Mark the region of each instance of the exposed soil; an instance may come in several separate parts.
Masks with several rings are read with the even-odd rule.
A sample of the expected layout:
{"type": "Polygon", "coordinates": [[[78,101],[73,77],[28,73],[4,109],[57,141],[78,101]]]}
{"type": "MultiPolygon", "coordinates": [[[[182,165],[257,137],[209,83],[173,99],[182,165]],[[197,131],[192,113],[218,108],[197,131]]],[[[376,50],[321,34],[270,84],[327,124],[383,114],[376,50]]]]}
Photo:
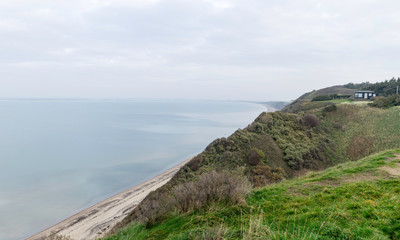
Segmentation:
{"type": "Polygon", "coordinates": [[[400,176],[400,154],[397,154],[395,158],[388,159],[389,162],[394,162],[395,166],[384,166],[379,168],[379,169],[384,171],[389,174],[393,176],[400,176]]]}
{"type": "Polygon", "coordinates": [[[305,195],[302,193],[302,189],[306,189],[306,188],[310,189],[315,188],[317,191],[317,189],[321,189],[321,187],[337,187],[344,184],[351,183],[366,181],[373,181],[375,180],[389,177],[387,172],[381,173],[383,172],[379,172],[367,171],[369,172],[365,172],[349,175],[342,178],[337,179],[333,180],[324,180],[313,182],[309,182],[302,185],[302,187],[293,187],[289,190],[292,194],[297,195],[305,195]]]}

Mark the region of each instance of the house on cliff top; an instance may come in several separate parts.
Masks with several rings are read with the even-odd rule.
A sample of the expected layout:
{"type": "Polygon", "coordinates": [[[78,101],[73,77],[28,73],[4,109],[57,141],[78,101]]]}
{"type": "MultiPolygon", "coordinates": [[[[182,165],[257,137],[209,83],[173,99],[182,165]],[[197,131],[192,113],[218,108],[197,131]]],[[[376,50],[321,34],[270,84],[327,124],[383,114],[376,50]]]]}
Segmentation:
{"type": "Polygon", "coordinates": [[[361,90],[363,91],[355,91],[354,94],[354,98],[357,99],[369,99],[373,97],[375,97],[378,95],[373,91],[361,90]]]}

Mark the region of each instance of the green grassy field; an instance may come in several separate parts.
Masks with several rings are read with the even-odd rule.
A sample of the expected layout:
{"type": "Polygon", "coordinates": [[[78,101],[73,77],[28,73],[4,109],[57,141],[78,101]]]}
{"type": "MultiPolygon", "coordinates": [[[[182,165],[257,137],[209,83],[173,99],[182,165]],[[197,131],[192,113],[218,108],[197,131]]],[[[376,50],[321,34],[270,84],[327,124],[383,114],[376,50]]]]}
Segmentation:
{"type": "Polygon", "coordinates": [[[335,100],[330,100],[326,102],[331,102],[336,104],[339,103],[351,102],[351,100],[349,99],[333,99],[335,100]]]}
{"type": "Polygon", "coordinates": [[[254,189],[248,196],[245,204],[229,206],[217,203],[198,211],[181,214],[172,212],[157,224],[150,226],[133,223],[121,230],[117,234],[106,239],[236,239],[400,239],[400,178],[396,173],[400,174],[400,149],[375,154],[354,162],[345,163],[320,172],[310,172],[305,176],[275,184],[262,188],[254,189]]]}

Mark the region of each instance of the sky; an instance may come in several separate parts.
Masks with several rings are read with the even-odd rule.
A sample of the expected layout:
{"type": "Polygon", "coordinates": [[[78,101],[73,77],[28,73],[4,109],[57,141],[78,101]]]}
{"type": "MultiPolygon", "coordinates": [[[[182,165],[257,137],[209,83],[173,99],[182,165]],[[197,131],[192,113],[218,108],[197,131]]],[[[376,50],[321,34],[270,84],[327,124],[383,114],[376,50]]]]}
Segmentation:
{"type": "Polygon", "coordinates": [[[334,85],[366,81],[375,82],[399,76],[400,57],[400,2],[392,0],[301,0],[86,0],[0,0],[0,98],[66,98],[154,98],[240,100],[291,100],[308,91],[334,85]]]}

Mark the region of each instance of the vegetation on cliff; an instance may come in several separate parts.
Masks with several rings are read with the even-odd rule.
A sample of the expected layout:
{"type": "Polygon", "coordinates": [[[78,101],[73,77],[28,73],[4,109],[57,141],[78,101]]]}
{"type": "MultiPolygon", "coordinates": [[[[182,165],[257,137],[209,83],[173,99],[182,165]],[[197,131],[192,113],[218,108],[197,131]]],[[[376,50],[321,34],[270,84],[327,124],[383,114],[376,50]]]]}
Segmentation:
{"type": "Polygon", "coordinates": [[[339,195],[352,191],[355,193],[353,201],[360,201],[367,187],[373,187],[394,186],[397,182],[378,176],[380,180],[373,184],[361,182],[356,186],[346,182],[326,186],[325,181],[339,179],[342,175],[346,180],[349,174],[355,174],[393,163],[382,160],[386,157],[393,158],[396,151],[367,158],[358,163],[348,163],[320,173],[315,173],[304,178],[278,183],[283,180],[301,176],[310,171],[322,170],[341,163],[355,160],[386,149],[400,148],[400,107],[378,108],[357,102],[353,103],[345,99],[334,99],[327,101],[310,101],[315,97],[323,95],[347,95],[353,89],[336,86],[305,94],[282,111],[263,113],[245,129],[239,129],[229,137],[216,140],[178,172],[173,179],[161,188],[153,192],[112,231],[117,234],[109,239],[191,239],[199,237],[199,239],[249,239],[260,238],[285,239],[283,233],[287,238],[324,239],[338,238],[357,239],[386,238],[397,239],[392,230],[383,228],[383,221],[396,223],[395,217],[386,215],[371,228],[363,227],[369,220],[354,218],[356,213],[369,215],[367,207],[363,205],[341,215],[333,215],[332,211],[347,212],[340,204],[329,205],[331,200],[339,199],[346,206],[351,203],[339,195]],[[348,218],[356,226],[346,225],[339,216],[348,218]],[[381,185],[381,181],[390,181],[385,185],[381,185]],[[246,197],[252,186],[254,190],[246,197]],[[308,182],[321,182],[314,185],[308,182]],[[333,171],[335,175],[328,175],[333,171]],[[273,213],[279,211],[278,215],[273,213]]]}

